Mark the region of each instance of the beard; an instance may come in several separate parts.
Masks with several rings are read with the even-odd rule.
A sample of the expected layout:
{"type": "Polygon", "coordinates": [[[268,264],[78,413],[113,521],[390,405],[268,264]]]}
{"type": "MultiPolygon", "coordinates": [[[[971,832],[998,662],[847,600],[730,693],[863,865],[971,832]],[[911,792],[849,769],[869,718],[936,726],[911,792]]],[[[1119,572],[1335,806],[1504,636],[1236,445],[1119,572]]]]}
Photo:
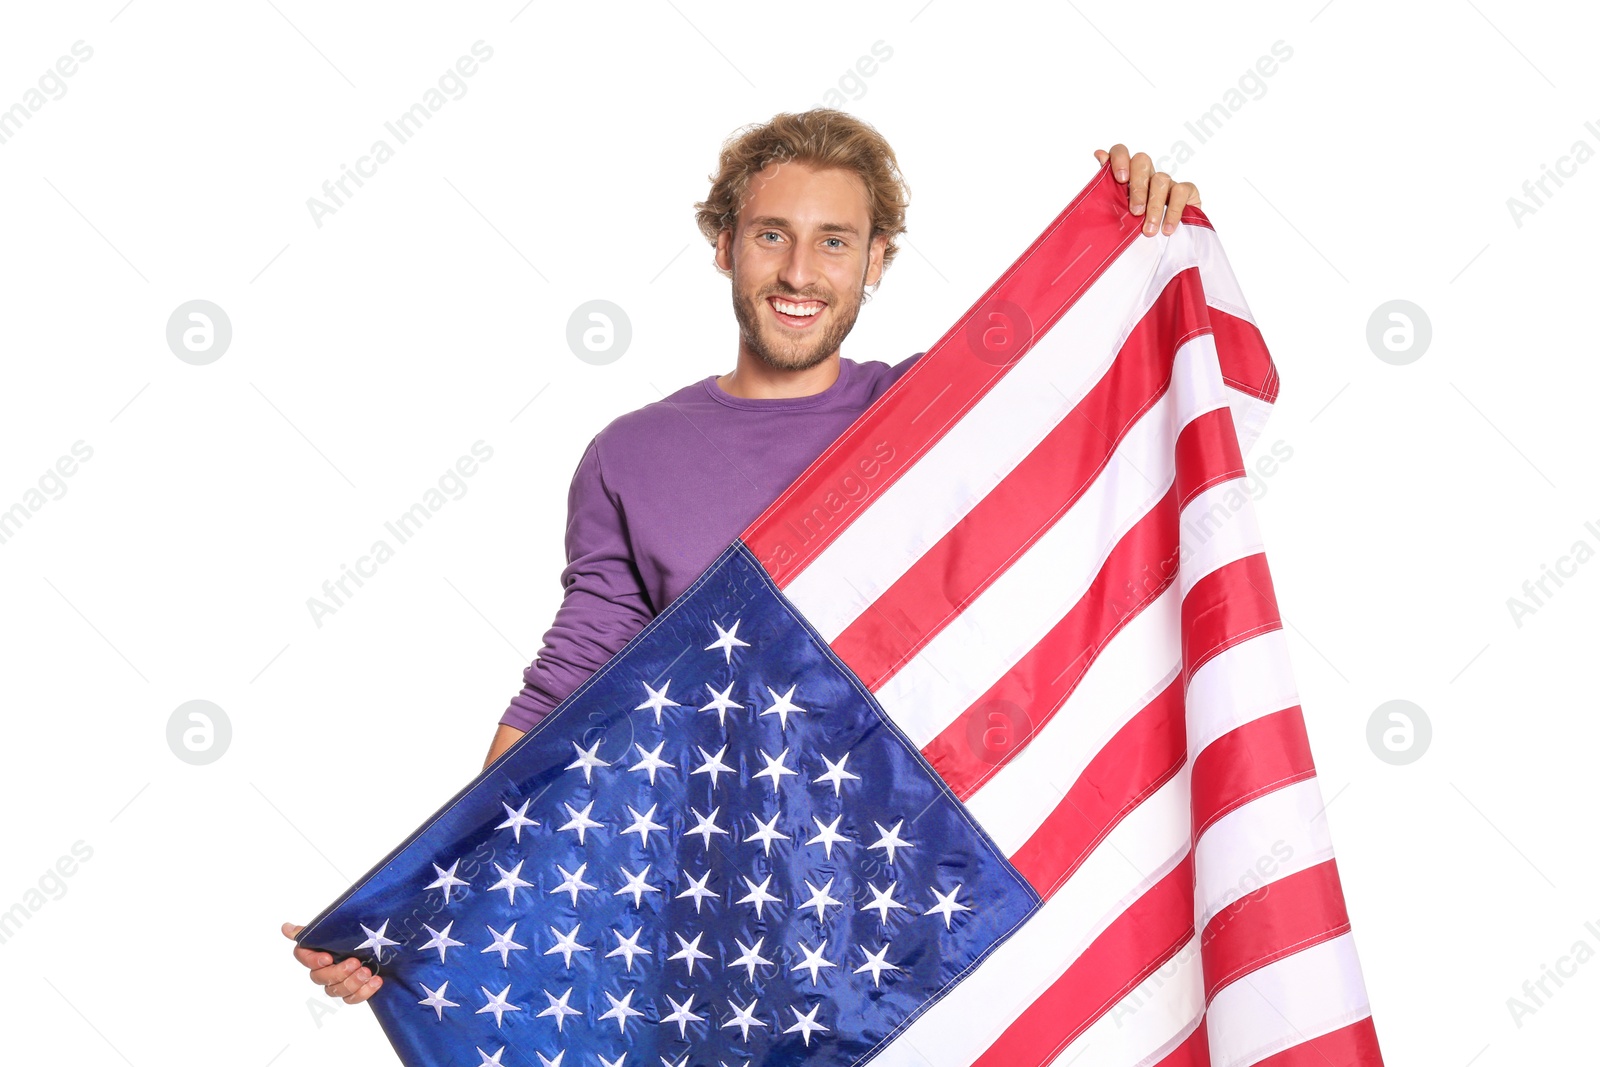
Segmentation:
{"type": "Polygon", "coordinates": [[[835,300],[832,293],[801,293],[779,284],[755,294],[745,292],[736,269],[732,287],[734,309],[743,344],[765,364],[776,370],[793,371],[806,370],[821,363],[836,351],[853,328],[863,302],[865,271],[862,286],[846,301],[835,300]],[[798,337],[781,332],[784,328],[774,321],[763,317],[761,307],[772,295],[797,300],[822,300],[828,305],[819,314],[830,316],[829,321],[798,337]]]}

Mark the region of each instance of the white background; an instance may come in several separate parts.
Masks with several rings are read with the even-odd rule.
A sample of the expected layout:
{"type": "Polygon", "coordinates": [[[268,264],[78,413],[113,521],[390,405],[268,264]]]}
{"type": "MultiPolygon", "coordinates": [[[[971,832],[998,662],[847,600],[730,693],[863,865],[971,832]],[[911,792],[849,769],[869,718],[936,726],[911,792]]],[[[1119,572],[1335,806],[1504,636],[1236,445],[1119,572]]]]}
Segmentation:
{"type": "Polygon", "coordinates": [[[94,453],[0,550],[5,744],[0,905],[44,901],[0,948],[8,1061],[113,1065],[389,1062],[369,1010],[329,1004],[293,961],[277,924],[308,919],[471,776],[558,603],[566,485],[583,445],[612,417],[734,363],[737,327],[692,215],[723,138],[743,124],[816,105],[846,77],[846,107],[889,137],[914,192],[907,245],[843,349],[852,359],[898,361],[939,336],[1094,172],[1093,150],[1118,140],[1160,156],[1185,140],[1194,156],[1174,170],[1197,183],[1285,380],[1260,448],[1293,447],[1258,502],[1377,1025],[1389,1062],[1453,1066],[1592,1061],[1600,961],[1586,963],[1518,1026],[1506,1002],[1581,941],[1600,951],[1600,867],[1594,846],[1595,699],[1579,678],[1596,646],[1600,561],[1585,564],[1518,626],[1506,603],[1581,540],[1600,549],[1590,237],[1600,160],[1583,166],[1518,226],[1506,202],[1581,139],[1597,150],[1593,8],[1495,1],[1186,4],[831,3],[371,4],[107,1],[6,7],[0,32],[0,108],[12,106],[80,39],[94,54],[1,148],[0,511],[20,501],[78,440],[94,453]],[[319,628],[305,606],[480,438],[494,454],[425,528],[319,628]],[[306,206],[481,38],[494,56],[320,228],[306,206]],[[1380,762],[1365,739],[1373,709],[1395,698],[1417,702],[1433,724],[1432,747],[1406,767],[1380,762]],[[607,367],[575,359],[564,338],[572,309],[599,297],[626,309],[632,346],[607,367]],[[230,316],[232,346],[207,367],[180,362],[164,339],[172,310],[198,297],[230,316]],[[188,699],[216,701],[233,725],[224,757],[192,767],[168,750],[167,718],[188,699]],[[1431,318],[1431,347],[1406,367],[1380,362],[1365,342],[1372,310],[1400,297],[1431,318]],[[1294,53],[1205,144],[1186,129],[1281,39],[1294,53]],[[79,841],[93,856],[37,897],[41,878],[79,841]],[[846,75],[881,40],[893,53],[866,79],[846,75]]]}

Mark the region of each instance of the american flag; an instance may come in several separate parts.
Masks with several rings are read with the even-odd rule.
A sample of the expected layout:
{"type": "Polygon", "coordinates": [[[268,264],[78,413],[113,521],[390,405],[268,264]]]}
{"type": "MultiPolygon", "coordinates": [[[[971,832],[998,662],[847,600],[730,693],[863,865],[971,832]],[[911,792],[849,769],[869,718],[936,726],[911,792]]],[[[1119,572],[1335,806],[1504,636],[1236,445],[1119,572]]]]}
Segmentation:
{"type": "Polygon", "coordinates": [[[1104,167],[997,283],[677,599],[568,699],[301,933],[302,946],[361,957],[389,980],[370,1004],[406,1065],[585,1067],[802,1064],[1354,1067],[1381,1063],[1242,460],[1277,396],[1277,374],[1207,218],[1191,207],[1174,235],[1146,238],[1104,167]]]}

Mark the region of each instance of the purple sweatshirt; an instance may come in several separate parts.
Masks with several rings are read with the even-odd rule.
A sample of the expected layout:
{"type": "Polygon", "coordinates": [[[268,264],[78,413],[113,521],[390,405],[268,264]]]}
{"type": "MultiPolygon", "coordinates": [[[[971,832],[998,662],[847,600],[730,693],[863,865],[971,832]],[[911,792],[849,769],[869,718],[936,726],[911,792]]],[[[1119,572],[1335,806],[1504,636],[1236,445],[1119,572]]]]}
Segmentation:
{"type": "Polygon", "coordinates": [[[841,356],[838,380],[819,394],[796,398],[748,399],[730,395],[710,376],[610,422],[590,443],[578,465],[569,490],[563,599],[536,659],[523,673],[525,683],[499,721],[527,731],[599,668],[697,577],[784,489],[922,354],[918,353],[892,367],[882,362],[857,363],[841,356]]]}

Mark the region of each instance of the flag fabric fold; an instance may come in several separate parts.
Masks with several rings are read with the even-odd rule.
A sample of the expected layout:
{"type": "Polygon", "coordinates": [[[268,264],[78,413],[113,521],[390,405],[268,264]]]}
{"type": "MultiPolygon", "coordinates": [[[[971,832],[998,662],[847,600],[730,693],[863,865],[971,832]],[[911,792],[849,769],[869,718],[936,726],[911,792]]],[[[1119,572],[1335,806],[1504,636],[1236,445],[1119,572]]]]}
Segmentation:
{"type": "Polygon", "coordinates": [[[1277,397],[1278,375],[1206,215],[1190,207],[1175,234],[1148,238],[1104,167],[1013,266],[680,596],[595,675],[301,932],[301,945],[364,959],[388,980],[371,1004],[403,1063],[416,1065],[806,1064],[1367,1067],[1381,1063],[1244,463],[1277,397]]]}

